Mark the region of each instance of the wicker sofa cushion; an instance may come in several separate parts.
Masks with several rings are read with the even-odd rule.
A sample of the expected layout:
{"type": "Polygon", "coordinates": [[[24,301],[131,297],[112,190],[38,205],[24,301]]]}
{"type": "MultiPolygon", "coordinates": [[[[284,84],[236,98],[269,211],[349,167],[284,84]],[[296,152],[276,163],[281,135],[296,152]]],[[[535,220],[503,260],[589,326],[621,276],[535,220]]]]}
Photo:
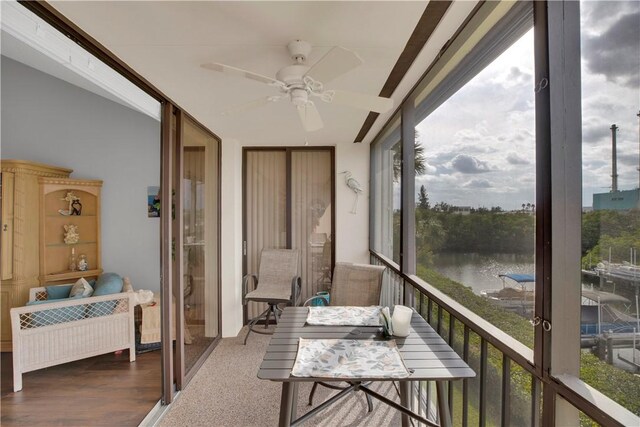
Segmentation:
{"type": "MultiPolygon", "coordinates": [[[[48,310],[44,310],[32,313],[31,326],[34,327],[40,327],[64,323],[71,321],[80,320],[84,318],[85,307],[82,304],[77,306],[65,307],[56,307],[48,310]]],[[[27,302],[27,306],[52,304],[54,302],[50,300],[44,300],[42,301],[31,301],[27,302]]]]}
{"type": "Polygon", "coordinates": [[[264,285],[260,284],[254,291],[250,292],[246,295],[246,299],[257,302],[275,302],[279,301],[284,302],[288,302],[291,298],[291,288],[287,289],[280,286],[275,286],[266,284],[264,285]]]}
{"type": "Polygon", "coordinates": [[[58,285],[46,286],[47,292],[47,300],[56,300],[65,299],[70,296],[70,292],[74,284],[69,284],[67,285],[58,285]]]}

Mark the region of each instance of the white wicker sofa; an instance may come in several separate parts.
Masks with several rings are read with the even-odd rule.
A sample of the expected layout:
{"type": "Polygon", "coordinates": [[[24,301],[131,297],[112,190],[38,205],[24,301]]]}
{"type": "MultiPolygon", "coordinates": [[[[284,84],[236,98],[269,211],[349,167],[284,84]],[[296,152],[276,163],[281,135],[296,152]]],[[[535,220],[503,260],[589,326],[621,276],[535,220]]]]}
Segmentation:
{"type": "MultiPolygon", "coordinates": [[[[114,294],[77,299],[52,300],[48,303],[15,308],[11,309],[13,352],[13,379],[15,392],[22,390],[22,374],[31,371],[120,350],[129,349],[130,362],[135,361],[135,341],[134,318],[135,292],[122,292],[114,294]]],[[[47,299],[47,289],[43,287],[30,289],[29,301],[41,301],[47,299]]]]}

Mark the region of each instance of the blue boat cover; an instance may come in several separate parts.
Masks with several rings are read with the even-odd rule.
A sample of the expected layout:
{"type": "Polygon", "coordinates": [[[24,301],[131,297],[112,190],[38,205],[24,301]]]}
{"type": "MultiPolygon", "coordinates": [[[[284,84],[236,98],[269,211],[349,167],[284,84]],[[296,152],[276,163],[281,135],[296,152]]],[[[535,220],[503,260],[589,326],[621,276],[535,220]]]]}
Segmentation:
{"type": "Polygon", "coordinates": [[[499,277],[506,277],[511,279],[519,283],[535,282],[535,277],[534,275],[526,274],[500,274],[499,277]]]}

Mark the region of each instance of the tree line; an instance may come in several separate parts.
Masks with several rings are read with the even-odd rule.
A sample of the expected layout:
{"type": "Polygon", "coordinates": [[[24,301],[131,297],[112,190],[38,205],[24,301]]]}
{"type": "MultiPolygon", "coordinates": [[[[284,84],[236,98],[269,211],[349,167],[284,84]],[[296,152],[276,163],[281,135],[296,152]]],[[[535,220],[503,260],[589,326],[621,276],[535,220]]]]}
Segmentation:
{"type": "Polygon", "coordinates": [[[469,213],[461,216],[456,207],[440,202],[431,207],[425,187],[421,185],[416,205],[416,240],[418,263],[425,265],[430,265],[433,254],[439,252],[492,253],[508,253],[533,254],[535,246],[535,217],[529,213],[528,208],[522,211],[506,212],[500,207],[482,208],[472,208],[469,213]]]}
{"type": "Polygon", "coordinates": [[[582,263],[584,268],[594,267],[600,260],[609,260],[609,251],[611,251],[611,261],[618,263],[631,260],[630,249],[640,249],[640,211],[636,210],[625,211],[602,210],[582,213],[582,263]]]}

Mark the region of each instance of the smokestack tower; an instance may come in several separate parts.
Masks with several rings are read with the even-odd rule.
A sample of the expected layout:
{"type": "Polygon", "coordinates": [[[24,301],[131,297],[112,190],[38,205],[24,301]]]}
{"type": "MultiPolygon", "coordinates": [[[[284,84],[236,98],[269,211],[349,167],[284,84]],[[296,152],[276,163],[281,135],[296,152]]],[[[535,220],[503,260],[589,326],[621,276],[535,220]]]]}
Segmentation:
{"type": "MultiPolygon", "coordinates": [[[[640,149],[640,110],[637,114],[638,119],[639,123],[639,147],[640,149]]],[[[639,166],[637,169],[639,173],[639,184],[638,188],[640,189],[640,156],[639,158],[639,166]]],[[[639,149],[639,154],[640,154],[640,150],[639,149]]]]}
{"type": "Polygon", "coordinates": [[[617,125],[613,124],[610,128],[612,133],[612,180],[611,192],[618,192],[618,184],[617,163],[617,156],[616,137],[616,133],[618,129],[617,125]]]}

